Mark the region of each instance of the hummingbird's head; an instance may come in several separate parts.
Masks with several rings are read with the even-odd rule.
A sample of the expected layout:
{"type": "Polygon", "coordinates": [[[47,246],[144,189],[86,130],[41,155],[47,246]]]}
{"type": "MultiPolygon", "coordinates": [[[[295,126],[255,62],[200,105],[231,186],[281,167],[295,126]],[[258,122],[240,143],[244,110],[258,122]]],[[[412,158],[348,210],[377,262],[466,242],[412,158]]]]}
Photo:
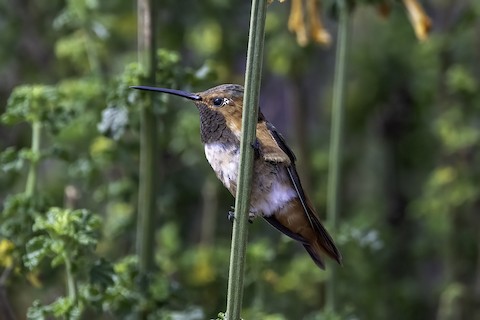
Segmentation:
{"type": "Polygon", "coordinates": [[[232,132],[237,139],[240,138],[244,88],[242,86],[235,84],[223,84],[196,94],[202,99],[195,101],[195,103],[200,113],[200,117],[202,126],[212,126],[216,127],[223,124],[232,132]]]}
{"type": "Polygon", "coordinates": [[[225,115],[230,114],[233,109],[237,109],[241,110],[243,105],[243,99],[244,89],[241,85],[233,84],[223,84],[196,94],[200,99],[195,101],[196,105],[202,104],[214,111],[218,111],[225,115]]]}
{"type": "Polygon", "coordinates": [[[240,135],[243,104],[243,99],[244,89],[241,85],[233,84],[223,84],[199,93],[190,93],[185,91],[163,88],[143,86],[133,86],[130,88],[167,93],[183,97],[193,101],[197,107],[200,113],[202,141],[206,143],[218,139],[218,137],[226,134],[225,129],[231,132],[235,138],[239,139],[240,135]]]}

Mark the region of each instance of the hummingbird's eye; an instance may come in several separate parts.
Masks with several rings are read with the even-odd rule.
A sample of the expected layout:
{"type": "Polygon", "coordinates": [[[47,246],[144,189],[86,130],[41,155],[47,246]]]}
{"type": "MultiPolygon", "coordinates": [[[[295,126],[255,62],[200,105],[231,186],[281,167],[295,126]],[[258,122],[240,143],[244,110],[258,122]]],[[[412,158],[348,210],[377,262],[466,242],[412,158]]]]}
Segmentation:
{"type": "Polygon", "coordinates": [[[213,104],[216,106],[222,106],[224,103],[224,99],[222,98],[216,97],[218,98],[214,98],[213,100],[213,104]]]}

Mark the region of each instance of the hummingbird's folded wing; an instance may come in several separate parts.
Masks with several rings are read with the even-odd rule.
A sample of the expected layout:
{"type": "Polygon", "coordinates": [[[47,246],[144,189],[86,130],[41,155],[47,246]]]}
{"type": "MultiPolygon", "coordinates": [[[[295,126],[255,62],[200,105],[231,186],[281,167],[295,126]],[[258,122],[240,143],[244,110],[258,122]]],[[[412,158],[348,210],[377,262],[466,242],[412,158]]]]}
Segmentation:
{"type": "Polygon", "coordinates": [[[261,153],[265,161],[277,163],[281,163],[287,166],[291,164],[295,161],[295,157],[292,151],[283,143],[285,146],[283,148],[271,132],[276,132],[275,127],[266,121],[260,121],[257,126],[257,138],[261,144],[261,153]]]}
{"type": "MultiPolygon", "coordinates": [[[[268,132],[272,139],[270,140],[275,144],[276,148],[270,148],[273,149],[280,149],[285,156],[287,156],[289,161],[277,161],[287,164],[286,168],[292,184],[295,189],[298,196],[301,202],[305,212],[312,227],[315,228],[315,224],[316,217],[313,213],[309,202],[305,194],[299,178],[298,174],[296,170],[295,163],[296,158],[292,150],[288,146],[285,141],[283,137],[276,129],[272,124],[266,121],[265,123],[268,130],[268,132]],[[312,213],[314,216],[312,219],[312,213]]],[[[270,149],[262,148],[262,153],[267,161],[270,161],[267,159],[273,157],[267,152],[270,149]]],[[[266,144],[264,143],[262,147],[266,144]]]]}
{"type": "MultiPolygon", "coordinates": [[[[268,131],[276,145],[288,157],[289,161],[280,161],[285,165],[291,182],[297,194],[309,223],[312,228],[320,238],[319,240],[324,252],[339,263],[341,264],[341,256],[332,239],[317,217],[314,209],[306,195],[301,184],[300,179],[296,170],[295,163],[296,158],[292,150],[287,145],[283,137],[271,123],[265,122],[268,131]]],[[[300,242],[305,242],[301,235],[292,233],[291,231],[283,227],[283,226],[274,216],[266,217],[265,218],[269,223],[283,233],[300,242]]],[[[266,150],[262,147],[262,152],[266,161],[269,154],[265,155],[266,150]]],[[[323,265],[322,261],[318,259],[317,263],[320,267],[323,265]]],[[[317,260],[315,256],[311,257],[317,260]]],[[[309,251],[311,255],[313,254],[309,251]]]]}

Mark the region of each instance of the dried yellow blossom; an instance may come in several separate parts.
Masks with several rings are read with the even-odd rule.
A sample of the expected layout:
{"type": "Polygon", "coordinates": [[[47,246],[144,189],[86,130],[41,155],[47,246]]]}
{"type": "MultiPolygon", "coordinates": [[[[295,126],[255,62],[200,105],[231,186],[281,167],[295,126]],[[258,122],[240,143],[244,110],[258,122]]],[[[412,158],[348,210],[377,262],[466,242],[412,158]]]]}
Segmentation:
{"type": "Polygon", "coordinates": [[[431,20],[426,14],[422,6],[415,0],[403,0],[405,6],[406,6],[410,20],[413,26],[416,35],[419,40],[423,41],[427,39],[429,32],[431,28],[431,20]]]}
{"type": "MultiPolygon", "coordinates": [[[[309,39],[326,46],[330,45],[331,41],[330,33],[326,30],[319,16],[318,0],[291,0],[291,6],[290,15],[288,21],[288,29],[296,34],[297,43],[301,46],[307,46],[309,39]],[[305,22],[304,11],[306,11],[308,20],[308,30],[305,22]],[[303,1],[308,1],[304,10],[303,1]]],[[[421,41],[426,40],[430,31],[432,23],[430,18],[426,15],[424,10],[417,0],[403,0],[406,7],[417,38],[421,41]]],[[[377,5],[377,9],[382,16],[387,17],[390,13],[391,8],[389,3],[381,2],[377,5]]],[[[266,0],[270,3],[274,0],[266,0]]],[[[280,2],[284,2],[284,0],[277,0],[280,2]]]]}
{"type": "Polygon", "coordinates": [[[304,46],[308,44],[309,40],[309,36],[316,42],[325,45],[329,45],[331,41],[330,35],[324,27],[320,19],[317,3],[318,0],[307,0],[307,6],[306,11],[308,15],[309,33],[307,32],[307,28],[305,24],[304,11],[302,0],[291,0],[291,9],[288,24],[288,29],[296,34],[297,42],[300,46],[304,46]]]}
{"type": "Polygon", "coordinates": [[[317,0],[308,0],[308,10],[310,23],[310,27],[311,35],[314,41],[321,44],[326,46],[330,45],[331,41],[331,37],[324,27],[322,22],[318,14],[319,10],[317,8],[317,0]]]}
{"type": "Polygon", "coordinates": [[[296,34],[297,41],[300,46],[305,46],[308,42],[307,34],[305,25],[304,21],[304,17],[302,4],[302,0],[291,0],[291,9],[289,18],[288,23],[288,29],[296,34]]]}

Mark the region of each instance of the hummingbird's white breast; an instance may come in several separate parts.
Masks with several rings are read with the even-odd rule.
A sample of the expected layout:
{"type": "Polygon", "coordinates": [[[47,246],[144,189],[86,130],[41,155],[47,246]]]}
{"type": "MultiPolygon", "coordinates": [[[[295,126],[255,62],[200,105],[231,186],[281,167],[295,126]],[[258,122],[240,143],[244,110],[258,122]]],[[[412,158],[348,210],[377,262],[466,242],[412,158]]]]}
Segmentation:
{"type": "MultiPolygon", "coordinates": [[[[286,172],[285,168],[280,165],[266,162],[262,159],[257,159],[254,164],[251,200],[251,213],[267,216],[272,215],[289,202],[298,196],[290,182],[286,172]]],[[[218,178],[231,193],[234,197],[236,191],[240,153],[239,147],[231,144],[226,144],[219,142],[205,144],[205,153],[208,161],[215,172],[218,178]]]]}
{"type": "Polygon", "coordinates": [[[236,147],[233,145],[228,145],[218,142],[213,143],[209,143],[205,144],[205,154],[208,161],[215,172],[217,176],[228,190],[233,193],[232,190],[236,190],[236,184],[238,173],[238,168],[240,152],[238,147],[236,147]]]}

